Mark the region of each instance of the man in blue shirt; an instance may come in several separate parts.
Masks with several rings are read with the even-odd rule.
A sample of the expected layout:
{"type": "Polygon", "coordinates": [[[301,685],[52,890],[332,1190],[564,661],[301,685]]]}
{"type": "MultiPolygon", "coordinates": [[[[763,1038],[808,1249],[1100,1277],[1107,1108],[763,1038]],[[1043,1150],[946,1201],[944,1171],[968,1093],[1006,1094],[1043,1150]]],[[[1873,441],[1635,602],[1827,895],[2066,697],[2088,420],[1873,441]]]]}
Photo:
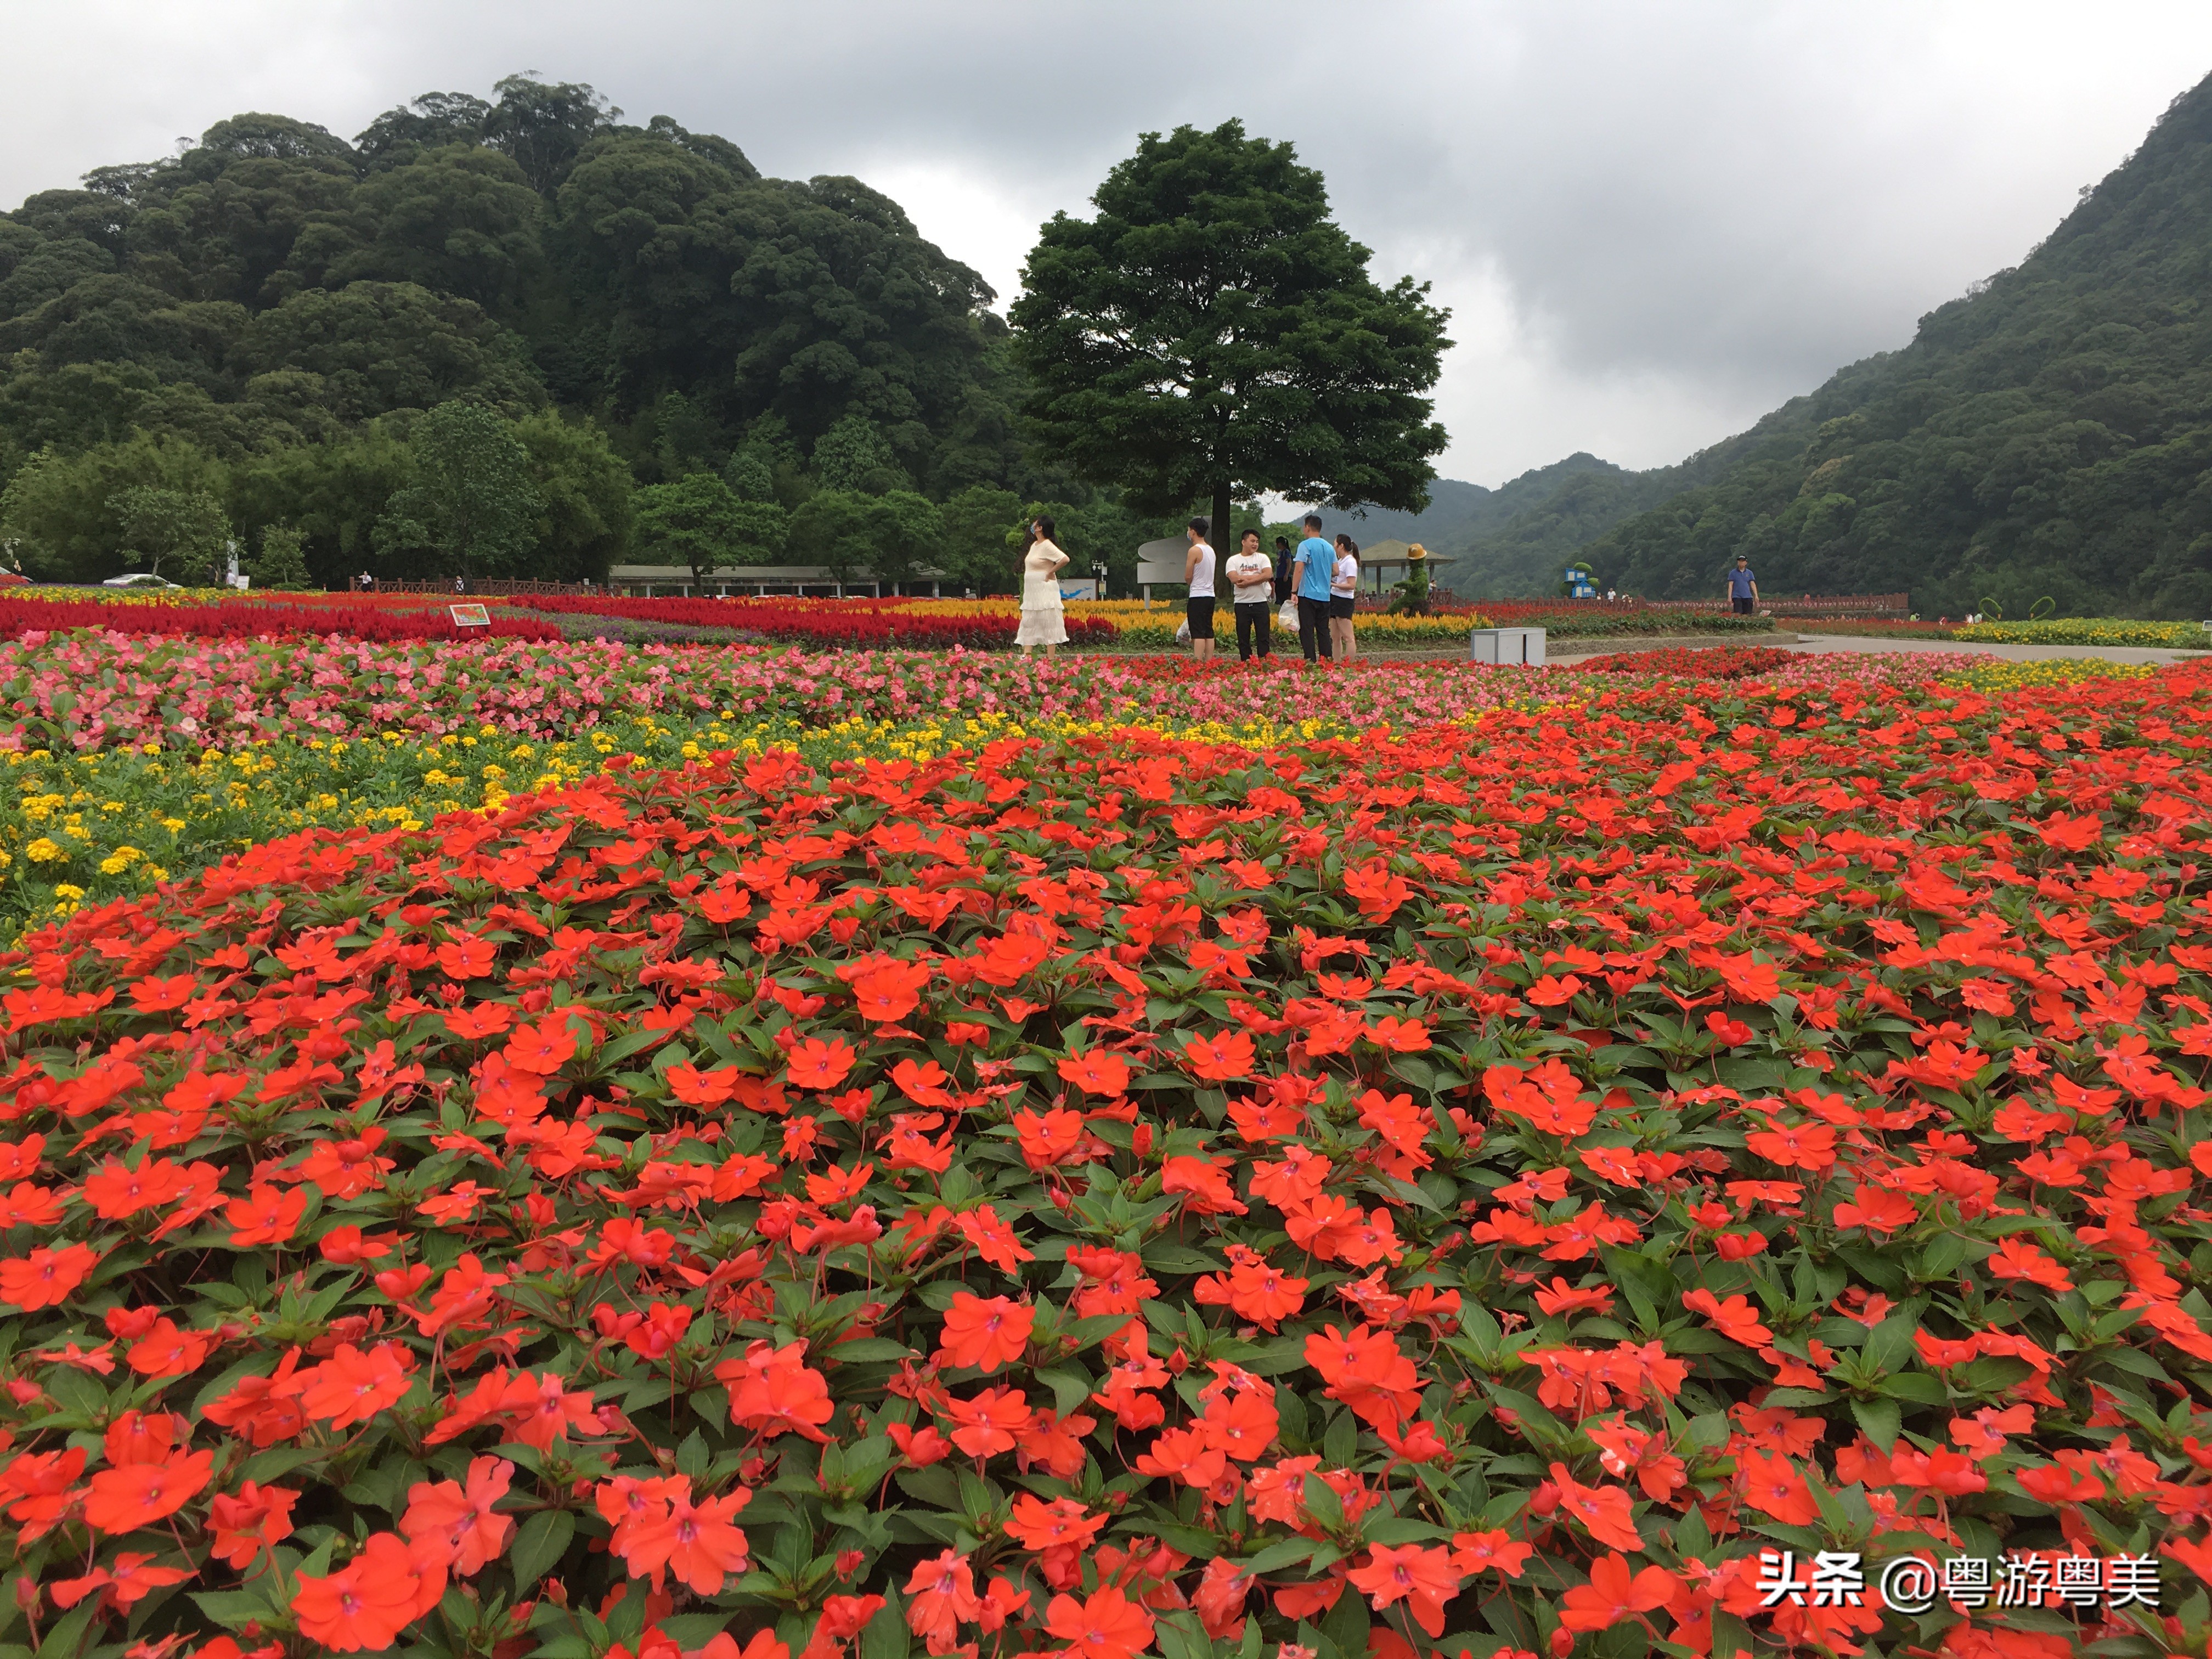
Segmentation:
{"type": "Polygon", "coordinates": [[[1297,599],[1301,648],[1306,661],[1334,658],[1328,623],[1331,581],[1336,555],[1333,545],[1321,538],[1322,521],[1319,514],[1308,514],[1303,522],[1307,534],[1291,558],[1297,599]]]}
{"type": "Polygon", "coordinates": [[[1758,599],[1758,589],[1755,576],[1748,568],[1746,556],[1739,555],[1733,568],[1727,574],[1728,592],[1735,613],[1747,615],[1753,614],[1758,599]]]}

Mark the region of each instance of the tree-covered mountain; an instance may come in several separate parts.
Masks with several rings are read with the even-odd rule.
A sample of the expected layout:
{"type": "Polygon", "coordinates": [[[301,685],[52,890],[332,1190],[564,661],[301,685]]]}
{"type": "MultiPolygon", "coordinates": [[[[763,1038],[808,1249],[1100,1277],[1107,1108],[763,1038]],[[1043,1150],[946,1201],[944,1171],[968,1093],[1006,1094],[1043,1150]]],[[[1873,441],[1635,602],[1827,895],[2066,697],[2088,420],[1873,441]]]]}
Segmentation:
{"type": "Polygon", "coordinates": [[[1684,466],[1641,477],[1668,487],[1665,499],[1595,536],[1581,551],[1605,581],[1654,596],[1707,595],[1737,552],[1747,554],[1768,592],[1909,592],[1922,611],[1960,613],[1990,598],[2015,616],[2047,594],[2068,611],[2212,617],[2212,78],[2178,98],[2136,153],[2100,183],[2027,258],[1925,316],[1909,346],[1857,363],[1684,466]]]}
{"type": "Polygon", "coordinates": [[[1439,479],[1430,484],[1430,505],[1419,514],[1388,510],[1370,505],[1352,514],[1324,512],[1333,525],[1340,520],[1362,544],[1392,539],[1421,542],[1433,550],[1498,529],[1532,504],[1545,498],[1567,479],[1586,472],[1619,472],[1620,469],[1583,452],[1525,473],[1495,489],[1456,479],[1439,479]]]}
{"type": "MultiPolygon", "coordinates": [[[[660,118],[629,125],[588,88],[510,77],[492,99],[433,93],[381,116],[352,142],[284,115],[246,114],[219,123],[175,158],[94,170],[78,189],[42,191],[0,219],[0,484],[11,484],[4,533],[34,573],[94,577],[121,567],[131,552],[112,498],[134,486],[218,500],[246,538],[277,521],[302,526],[316,574],[444,569],[451,548],[390,532],[389,502],[424,462],[410,434],[423,412],[458,398],[497,410],[531,457],[538,529],[511,572],[565,578],[598,572],[629,547],[631,490],[710,473],[786,509],[796,534],[817,490],[943,504],[977,489],[1008,519],[1029,499],[1088,501],[1091,495],[1027,464],[1015,428],[1006,330],[980,276],[923,239],[897,204],[853,178],[764,179],[736,144],[660,118]]],[[[832,535],[817,549],[849,564],[857,550],[832,535]]],[[[893,517],[929,541],[931,521],[903,508],[893,517]]]]}
{"type": "Polygon", "coordinates": [[[1681,486],[1673,470],[1634,473],[1582,451],[1557,462],[1525,472],[1494,490],[1455,480],[1432,486],[1434,505],[1420,515],[1370,510],[1350,526],[1364,543],[1391,538],[1420,542],[1450,562],[1438,571],[1438,580],[1462,595],[1486,597],[1537,596],[1556,592],[1563,569],[1583,544],[1621,520],[1656,502],[1681,486]]]}

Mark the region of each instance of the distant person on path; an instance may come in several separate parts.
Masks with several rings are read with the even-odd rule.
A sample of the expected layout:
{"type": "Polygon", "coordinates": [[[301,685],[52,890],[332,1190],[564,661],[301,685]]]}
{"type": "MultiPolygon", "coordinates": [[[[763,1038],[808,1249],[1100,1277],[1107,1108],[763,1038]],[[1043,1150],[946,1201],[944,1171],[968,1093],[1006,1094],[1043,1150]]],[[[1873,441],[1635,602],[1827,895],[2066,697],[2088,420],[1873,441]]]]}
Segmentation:
{"type": "Polygon", "coordinates": [[[1273,539],[1273,597],[1279,604],[1291,600],[1294,597],[1291,548],[1286,537],[1279,536],[1273,539]]]}
{"type": "Polygon", "coordinates": [[[1224,573],[1231,586],[1236,635],[1240,660],[1250,661],[1255,654],[1254,641],[1256,634],[1256,656],[1265,660],[1270,654],[1273,566],[1261,550],[1261,536],[1257,531],[1246,531],[1241,538],[1239,551],[1227,563],[1224,573]]]}
{"type": "Polygon", "coordinates": [[[1186,558],[1187,623],[1194,658],[1200,662],[1210,660],[1214,650],[1213,616],[1215,608],[1216,554],[1206,540],[1210,529],[1210,519],[1200,515],[1189,520],[1186,529],[1191,544],[1186,558]]]}
{"type": "Polygon", "coordinates": [[[1358,544],[1346,534],[1340,534],[1335,540],[1328,608],[1330,635],[1335,659],[1349,662],[1358,655],[1353,617],[1360,570],[1358,544]]]}
{"type": "Polygon", "coordinates": [[[1335,555],[1331,544],[1321,538],[1322,521],[1318,514],[1308,514],[1303,522],[1306,533],[1292,558],[1298,605],[1299,638],[1304,656],[1309,662],[1334,656],[1329,624],[1329,604],[1335,555]]]}
{"type": "Polygon", "coordinates": [[[1030,525],[1031,539],[1023,556],[1024,584],[1020,622],[1016,641],[1025,655],[1042,644],[1049,658],[1067,638],[1058,573],[1072,561],[1055,544],[1056,526],[1051,517],[1041,516],[1030,525]]]}
{"type": "Polygon", "coordinates": [[[1755,575],[1748,568],[1745,556],[1738,556],[1733,569],[1727,574],[1727,589],[1735,613],[1745,615],[1753,614],[1758,600],[1758,588],[1755,575]]]}

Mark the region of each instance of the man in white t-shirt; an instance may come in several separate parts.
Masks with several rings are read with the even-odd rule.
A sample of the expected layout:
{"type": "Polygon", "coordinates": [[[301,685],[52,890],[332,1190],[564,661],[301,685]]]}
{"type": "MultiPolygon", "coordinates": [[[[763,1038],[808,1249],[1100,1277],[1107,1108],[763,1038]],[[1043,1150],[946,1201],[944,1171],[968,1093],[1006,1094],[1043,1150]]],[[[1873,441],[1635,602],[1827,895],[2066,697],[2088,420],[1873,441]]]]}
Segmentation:
{"type": "Polygon", "coordinates": [[[1200,662],[1210,659],[1214,649],[1213,615],[1215,607],[1215,551],[1206,540],[1211,521],[1203,515],[1190,519],[1186,528],[1190,545],[1186,559],[1187,623],[1194,658],[1200,662]]]}
{"type": "Polygon", "coordinates": [[[1241,661],[1250,661],[1254,655],[1254,635],[1256,631],[1257,655],[1262,660],[1269,657],[1273,586],[1273,565],[1261,550],[1260,532],[1249,530],[1242,536],[1239,551],[1229,560],[1224,573],[1231,586],[1237,641],[1241,661]]]}

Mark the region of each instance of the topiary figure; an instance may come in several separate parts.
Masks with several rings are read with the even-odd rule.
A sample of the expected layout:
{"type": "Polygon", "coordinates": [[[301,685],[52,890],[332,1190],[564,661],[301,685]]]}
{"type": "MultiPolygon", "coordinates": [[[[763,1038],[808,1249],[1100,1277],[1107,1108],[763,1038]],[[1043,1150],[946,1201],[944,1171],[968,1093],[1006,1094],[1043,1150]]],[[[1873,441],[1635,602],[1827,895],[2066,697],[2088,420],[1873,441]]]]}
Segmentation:
{"type": "Polygon", "coordinates": [[[1388,614],[1416,617],[1430,614],[1431,588],[1427,551],[1421,544],[1413,544],[1407,550],[1408,574],[1405,579],[1393,585],[1393,596],[1388,607],[1388,614]]]}

